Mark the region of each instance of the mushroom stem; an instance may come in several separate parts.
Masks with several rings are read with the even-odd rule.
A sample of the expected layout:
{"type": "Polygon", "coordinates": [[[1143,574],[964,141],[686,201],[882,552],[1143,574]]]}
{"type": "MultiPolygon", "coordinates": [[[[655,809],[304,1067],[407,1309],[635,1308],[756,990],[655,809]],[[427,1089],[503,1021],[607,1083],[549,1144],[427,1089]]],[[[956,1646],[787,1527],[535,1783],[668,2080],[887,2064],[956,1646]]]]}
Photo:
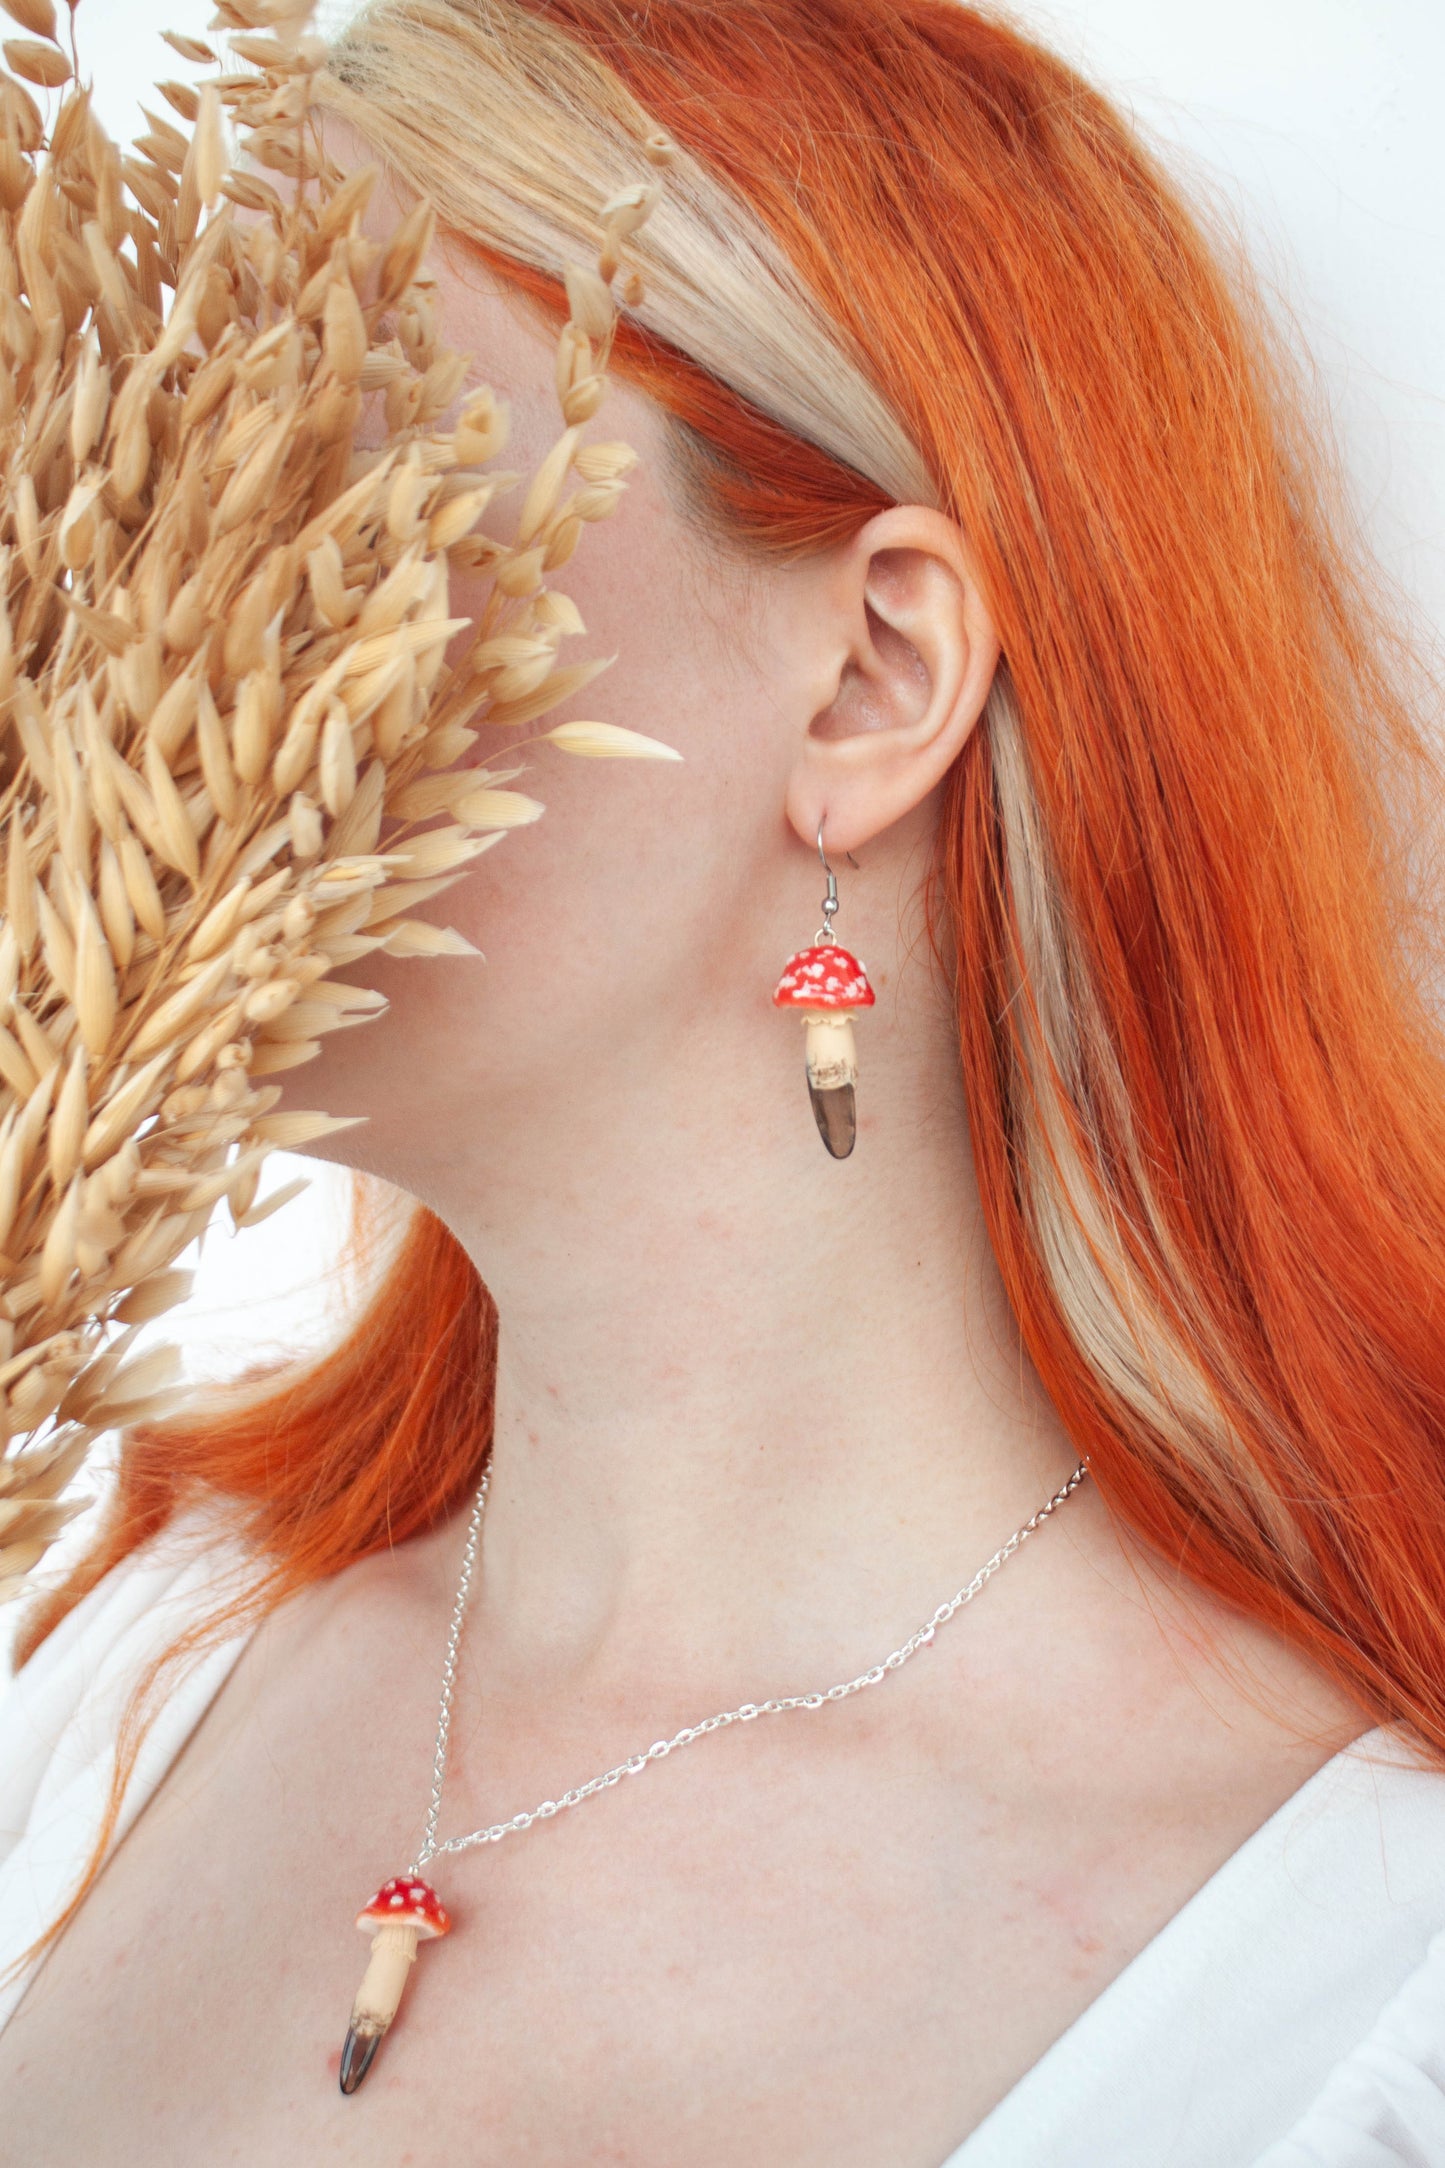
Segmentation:
{"type": "Polygon", "coordinates": [[[834,1090],[857,1082],[857,1064],[851,1011],[805,1009],[805,1061],[808,1079],[815,1090],[834,1090]]]}
{"type": "Polygon", "coordinates": [[[384,2033],[395,2015],[417,1949],[418,1931],[414,1924],[400,1922],[383,1924],[373,1938],[369,1962],[355,1999],[350,2021],[352,2029],[362,2035],[384,2033]]]}
{"type": "Polygon", "coordinates": [[[354,2002],[342,2056],[341,2083],[343,2093],[352,2093],[365,2077],[380,2041],[394,2017],[416,1950],[418,1931],[414,1924],[400,1922],[383,1924],[372,1940],[370,1960],[354,2002]]]}

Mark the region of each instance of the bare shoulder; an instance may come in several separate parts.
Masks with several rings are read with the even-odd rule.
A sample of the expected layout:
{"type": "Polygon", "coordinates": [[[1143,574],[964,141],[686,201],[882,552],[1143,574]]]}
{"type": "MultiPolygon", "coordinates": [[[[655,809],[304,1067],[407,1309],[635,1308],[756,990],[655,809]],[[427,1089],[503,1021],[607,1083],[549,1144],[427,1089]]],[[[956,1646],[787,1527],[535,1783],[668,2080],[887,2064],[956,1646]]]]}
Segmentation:
{"type": "MultiPolygon", "coordinates": [[[[1037,1559],[1033,1645],[1041,1692],[1027,1694],[1039,1754],[1025,1781],[1036,1783],[1040,1767],[1055,1764],[1070,1786],[1095,1789],[1101,1811],[1111,1792],[1122,1809],[1131,1796],[1155,1810],[1176,1790],[1197,1801],[1202,1816],[1213,1816],[1228,1798],[1249,1827],[1377,1720],[1366,1705],[1338,1683],[1312,1655],[1262,1621],[1192,1580],[1126,1527],[1089,1483],[1077,1498],[1078,1513],[1054,1528],[1047,1572],[1037,1559]]],[[[1025,1659],[1014,1673],[1013,1688],[1024,1692],[1025,1659]]]]}

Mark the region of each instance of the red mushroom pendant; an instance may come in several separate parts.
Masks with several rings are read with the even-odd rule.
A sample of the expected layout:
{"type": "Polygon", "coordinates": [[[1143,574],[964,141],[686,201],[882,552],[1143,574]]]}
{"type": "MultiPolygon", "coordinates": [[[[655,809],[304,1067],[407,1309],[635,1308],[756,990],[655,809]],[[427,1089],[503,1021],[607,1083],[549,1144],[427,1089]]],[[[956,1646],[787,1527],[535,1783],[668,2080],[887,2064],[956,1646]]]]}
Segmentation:
{"type": "Polygon", "coordinates": [[[803,948],[790,958],[771,997],[775,1006],[801,1009],[806,1027],[805,1063],[810,1099],[822,1140],[834,1158],[845,1158],[853,1149],[856,1133],[855,1086],[857,1066],[851,1018],[853,1011],[875,1004],[875,996],[861,962],[838,943],[830,941],[803,948]]]}
{"type": "Polygon", "coordinates": [[[356,1918],[356,1927],[373,1935],[370,1960],[354,2002],[341,2060],[339,2085],[348,2096],[359,2087],[396,2012],[419,1939],[433,1939],[450,1932],[451,1918],[431,1887],[415,1875],[401,1875],[386,1882],[356,1918]]]}

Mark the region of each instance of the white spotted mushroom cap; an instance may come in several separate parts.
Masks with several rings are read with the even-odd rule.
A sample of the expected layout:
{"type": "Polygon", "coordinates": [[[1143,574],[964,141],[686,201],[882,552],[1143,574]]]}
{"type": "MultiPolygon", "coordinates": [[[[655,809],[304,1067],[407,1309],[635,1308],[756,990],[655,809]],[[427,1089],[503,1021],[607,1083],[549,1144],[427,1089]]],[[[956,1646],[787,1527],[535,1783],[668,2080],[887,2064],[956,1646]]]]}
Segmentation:
{"type": "Polygon", "coordinates": [[[448,1934],[452,1924],[449,1915],[432,1888],[418,1877],[403,1875],[389,1879],[356,1918],[357,1928],[370,1933],[387,1924],[400,1924],[414,1927],[420,1938],[432,1938],[448,1934]]]}
{"type": "Polygon", "coordinates": [[[787,963],[772,997],[775,1006],[793,1005],[805,1008],[850,1010],[875,1004],[875,996],[861,961],[835,942],[810,946],[794,954],[787,963]]]}

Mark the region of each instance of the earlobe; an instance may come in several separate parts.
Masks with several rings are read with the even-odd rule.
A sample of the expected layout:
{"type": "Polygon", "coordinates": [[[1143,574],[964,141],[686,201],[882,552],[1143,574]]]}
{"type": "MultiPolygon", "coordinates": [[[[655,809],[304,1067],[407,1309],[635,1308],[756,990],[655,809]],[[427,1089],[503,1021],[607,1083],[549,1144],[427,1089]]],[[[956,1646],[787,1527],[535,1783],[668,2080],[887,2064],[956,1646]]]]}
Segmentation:
{"type": "Polygon", "coordinates": [[[924,800],[964,749],[987,699],[1001,650],[998,635],[956,523],[931,507],[893,507],[871,520],[829,566],[825,607],[817,616],[820,672],[829,696],[805,718],[787,792],[786,814],[798,835],[812,843],[825,808],[830,847],[845,851],[881,832],[924,800]]]}

